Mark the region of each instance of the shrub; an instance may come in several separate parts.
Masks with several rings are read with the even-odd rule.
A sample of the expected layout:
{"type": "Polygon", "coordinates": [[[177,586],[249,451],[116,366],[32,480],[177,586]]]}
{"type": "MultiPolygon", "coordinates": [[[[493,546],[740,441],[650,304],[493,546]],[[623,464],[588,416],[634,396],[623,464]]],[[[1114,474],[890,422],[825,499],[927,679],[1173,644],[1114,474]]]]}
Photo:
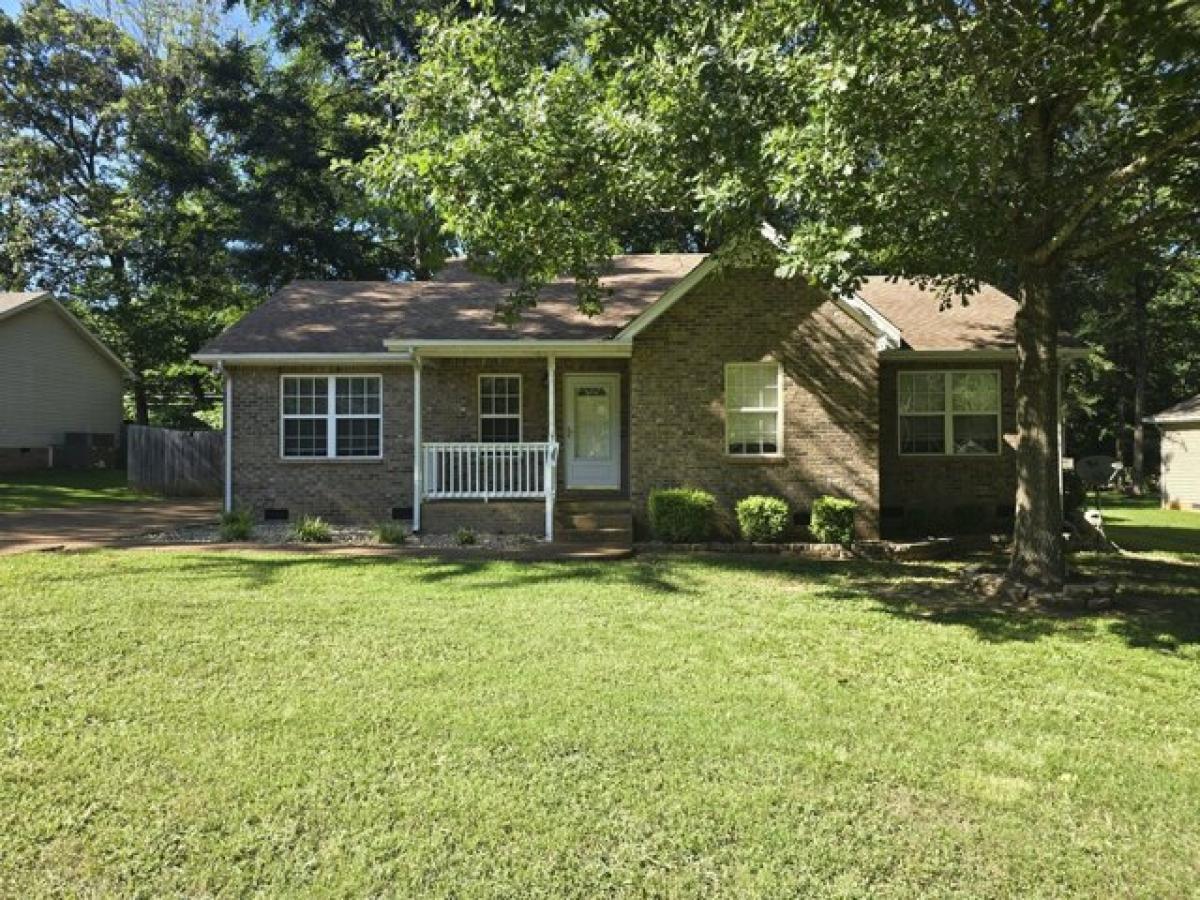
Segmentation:
{"type": "Polygon", "coordinates": [[[811,513],[809,529],[817,540],[824,543],[835,543],[845,546],[851,543],[854,533],[854,518],[857,508],[855,501],[828,496],[822,496],[814,502],[811,513]]]}
{"type": "Polygon", "coordinates": [[[373,536],[376,543],[397,545],[405,543],[408,536],[408,532],[399,522],[382,522],[375,528],[373,536]]]}
{"type": "Polygon", "coordinates": [[[777,497],[757,495],[744,498],[736,504],[735,512],[740,532],[744,540],[752,542],[778,542],[784,537],[789,525],[790,512],[786,501],[777,497]]]}
{"type": "Polygon", "coordinates": [[[467,527],[460,527],[455,534],[455,538],[458,545],[463,546],[468,546],[475,545],[477,541],[477,537],[474,531],[467,527]]]}
{"type": "Polygon", "coordinates": [[[655,537],[663,541],[681,543],[694,543],[708,540],[713,532],[715,522],[716,502],[712,494],[699,489],[685,488],[657,489],[651,492],[648,502],[648,512],[650,525],[655,537]]]}
{"type": "Polygon", "coordinates": [[[249,540],[253,533],[253,520],[251,515],[248,511],[235,509],[224,513],[220,516],[219,532],[221,539],[228,542],[249,540]]]}
{"type": "Polygon", "coordinates": [[[329,524],[318,516],[304,516],[296,524],[292,532],[292,538],[301,542],[318,543],[329,543],[332,539],[332,532],[329,524]]]}

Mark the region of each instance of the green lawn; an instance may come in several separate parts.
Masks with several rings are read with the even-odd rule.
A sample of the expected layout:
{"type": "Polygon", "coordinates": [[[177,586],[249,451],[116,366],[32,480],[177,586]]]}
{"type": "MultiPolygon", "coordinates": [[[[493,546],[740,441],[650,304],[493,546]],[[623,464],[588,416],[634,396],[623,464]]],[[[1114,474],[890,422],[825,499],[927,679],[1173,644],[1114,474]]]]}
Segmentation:
{"type": "Polygon", "coordinates": [[[149,497],[128,487],[124,470],[91,470],[83,471],[50,470],[25,474],[0,474],[0,512],[45,508],[56,508],[96,503],[143,500],[149,497]]]}
{"type": "Polygon", "coordinates": [[[1155,551],[1200,554],[1200,512],[1162,509],[1159,498],[1128,498],[1106,494],[1101,501],[1106,533],[1122,549],[1136,552],[1155,551]]]}
{"type": "Polygon", "coordinates": [[[1200,873],[1200,559],[1084,561],[1116,569],[1128,589],[1121,613],[1074,618],[995,609],[962,597],[946,565],[673,559],[604,564],[527,564],[292,555],[118,552],[0,557],[0,895],[647,896],[1179,896],[1195,892],[1200,873]]]}

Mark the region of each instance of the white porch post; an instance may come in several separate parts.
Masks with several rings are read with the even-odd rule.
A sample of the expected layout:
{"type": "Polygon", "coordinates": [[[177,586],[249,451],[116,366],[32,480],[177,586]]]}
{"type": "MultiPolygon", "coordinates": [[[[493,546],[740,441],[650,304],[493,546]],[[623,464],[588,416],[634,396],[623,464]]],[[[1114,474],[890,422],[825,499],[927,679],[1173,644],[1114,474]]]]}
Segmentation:
{"type": "Polygon", "coordinates": [[[555,422],[556,404],[556,357],[552,354],[547,356],[548,396],[548,428],[545,473],[544,477],[546,501],[545,522],[545,537],[548,542],[553,540],[553,531],[554,509],[557,474],[556,455],[553,450],[556,440],[556,426],[555,422]]]}
{"type": "Polygon", "coordinates": [[[414,350],[413,363],[413,508],[412,531],[419,532],[421,528],[421,508],[423,488],[422,402],[421,363],[414,350]]]}

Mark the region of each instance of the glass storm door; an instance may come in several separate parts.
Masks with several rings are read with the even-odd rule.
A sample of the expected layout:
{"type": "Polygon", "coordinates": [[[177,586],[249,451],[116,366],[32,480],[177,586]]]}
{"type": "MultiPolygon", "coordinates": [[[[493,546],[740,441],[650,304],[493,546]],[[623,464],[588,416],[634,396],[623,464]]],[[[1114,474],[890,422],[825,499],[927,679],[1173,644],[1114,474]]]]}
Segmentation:
{"type": "Polygon", "coordinates": [[[571,374],[564,376],[566,424],[566,487],[572,488],[619,489],[621,481],[620,413],[620,387],[619,374],[581,375],[571,374]]]}

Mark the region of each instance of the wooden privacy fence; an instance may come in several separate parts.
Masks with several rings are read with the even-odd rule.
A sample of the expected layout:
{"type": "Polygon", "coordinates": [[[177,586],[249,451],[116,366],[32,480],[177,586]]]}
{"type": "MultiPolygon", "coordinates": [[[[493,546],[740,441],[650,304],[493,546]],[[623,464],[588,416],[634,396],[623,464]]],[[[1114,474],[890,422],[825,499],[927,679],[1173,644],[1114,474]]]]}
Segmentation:
{"type": "Polygon", "coordinates": [[[223,431],[185,431],[146,426],[130,425],[127,432],[127,477],[131,487],[172,496],[221,496],[223,485],[224,435],[223,431]]]}

